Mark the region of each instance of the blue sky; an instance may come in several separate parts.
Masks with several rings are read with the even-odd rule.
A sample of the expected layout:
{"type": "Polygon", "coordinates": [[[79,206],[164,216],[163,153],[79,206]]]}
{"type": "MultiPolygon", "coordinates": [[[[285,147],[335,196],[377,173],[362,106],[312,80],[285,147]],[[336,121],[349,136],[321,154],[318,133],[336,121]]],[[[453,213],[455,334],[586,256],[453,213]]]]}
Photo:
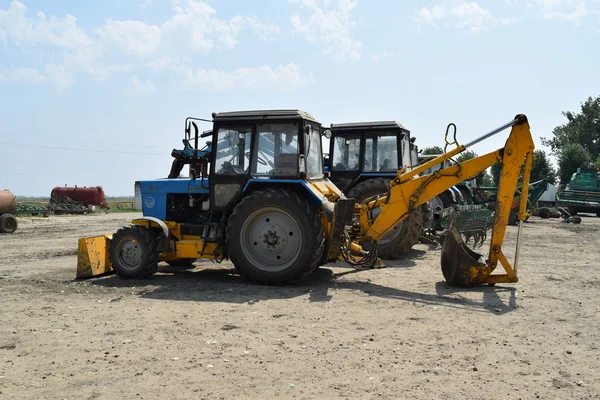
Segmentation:
{"type": "MultiPolygon", "coordinates": [[[[310,112],[324,124],[370,120],[399,120],[411,131],[421,147],[441,144],[447,123],[457,123],[459,139],[463,143],[510,120],[516,113],[527,113],[539,149],[541,137],[548,136],[554,127],[564,122],[561,111],[578,109],[587,96],[600,96],[600,0],[393,1],[339,0],[110,0],[84,1],[0,0],[0,146],[3,162],[0,171],[0,186],[21,195],[48,195],[56,185],[103,185],[107,195],[132,195],[134,180],[166,177],[171,163],[170,150],[181,146],[185,116],[209,117],[213,111],[274,108],[299,108],[310,112]]],[[[480,144],[474,150],[481,154],[502,146],[506,135],[480,144]]]]}

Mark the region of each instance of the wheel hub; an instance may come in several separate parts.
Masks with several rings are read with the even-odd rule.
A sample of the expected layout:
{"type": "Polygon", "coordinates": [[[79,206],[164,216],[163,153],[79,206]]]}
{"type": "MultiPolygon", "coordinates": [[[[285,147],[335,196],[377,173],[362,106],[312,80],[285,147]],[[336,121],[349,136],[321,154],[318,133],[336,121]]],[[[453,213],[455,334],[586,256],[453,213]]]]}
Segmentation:
{"type": "Polygon", "coordinates": [[[279,242],[280,236],[279,237],[277,231],[272,232],[274,231],[269,230],[264,236],[264,241],[267,245],[271,247],[275,247],[279,242]]]}
{"type": "Polygon", "coordinates": [[[271,225],[263,227],[260,231],[259,236],[261,239],[258,248],[273,253],[279,253],[283,251],[287,245],[287,241],[285,236],[283,227],[275,224],[271,224],[271,225]]]}
{"type": "Polygon", "coordinates": [[[271,272],[281,271],[289,267],[298,256],[302,247],[302,241],[300,227],[291,215],[284,211],[273,207],[269,207],[255,212],[244,222],[240,234],[240,239],[243,245],[242,250],[256,268],[271,272]]]}
{"type": "Polygon", "coordinates": [[[120,253],[122,261],[129,266],[136,266],[142,261],[143,253],[142,249],[138,243],[133,240],[129,240],[122,244],[120,253]]]}

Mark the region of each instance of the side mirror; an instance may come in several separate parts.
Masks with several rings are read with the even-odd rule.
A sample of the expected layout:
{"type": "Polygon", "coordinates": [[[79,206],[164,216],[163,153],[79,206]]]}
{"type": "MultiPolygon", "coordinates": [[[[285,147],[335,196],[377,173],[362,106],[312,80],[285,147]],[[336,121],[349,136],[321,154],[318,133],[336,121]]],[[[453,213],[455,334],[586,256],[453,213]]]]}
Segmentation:
{"type": "Polygon", "coordinates": [[[202,138],[204,138],[212,136],[213,133],[212,130],[206,130],[208,131],[204,131],[200,136],[202,138]]]}
{"type": "Polygon", "coordinates": [[[186,126],[184,134],[185,132],[185,138],[189,140],[190,139],[191,125],[190,123],[187,123],[186,126]]]}
{"type": "Polygon", "coordinates": [[[324,131],[323,131],[322,135],[326,137],[327,139],[331,139],[332,133],[331,134],[331,130],[328,129],[324,131]]]}

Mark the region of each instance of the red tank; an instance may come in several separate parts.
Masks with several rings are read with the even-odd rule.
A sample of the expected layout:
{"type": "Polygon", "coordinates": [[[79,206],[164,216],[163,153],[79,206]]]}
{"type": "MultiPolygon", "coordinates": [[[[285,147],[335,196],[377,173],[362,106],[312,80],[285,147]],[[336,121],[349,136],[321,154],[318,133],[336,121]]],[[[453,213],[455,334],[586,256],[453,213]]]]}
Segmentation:
{"type": "Polygon", "coordinates": [[[105,198],[105,194],[101,186],[93,187],[66,187],[55,187],[51,193],[51,198],[67,197],[71,199],[82,203],[88,206],[95,205],[104,208],[108,208],[105,198]]]}

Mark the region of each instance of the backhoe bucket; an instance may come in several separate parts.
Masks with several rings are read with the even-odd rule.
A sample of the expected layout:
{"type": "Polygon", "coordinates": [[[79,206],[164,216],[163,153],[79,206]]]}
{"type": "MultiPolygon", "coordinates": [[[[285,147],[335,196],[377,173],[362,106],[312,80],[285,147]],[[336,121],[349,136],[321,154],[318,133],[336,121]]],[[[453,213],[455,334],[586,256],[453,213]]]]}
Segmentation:
{"type": "Polygon", "coordinates": [[[109,246],[112,235],[104,235],[100,236],[84,238],[79,239],[78,248],[78,252],[77,271],[76,278],[81,279],[94,277],[107,274],[113,272],[112,265],[109,258],[108,253],[109,246]]]}
{"type": "Polygon", "coordinates": [[[448,228],[446,237],[443,244],[441,262],[442,272],[445,279],[450,286],[463,287],[469,287],[482,284],[495,268],[483,262],[483,256],[469,249],[464,242],[459,231],[453,221],[448,228]]]}

